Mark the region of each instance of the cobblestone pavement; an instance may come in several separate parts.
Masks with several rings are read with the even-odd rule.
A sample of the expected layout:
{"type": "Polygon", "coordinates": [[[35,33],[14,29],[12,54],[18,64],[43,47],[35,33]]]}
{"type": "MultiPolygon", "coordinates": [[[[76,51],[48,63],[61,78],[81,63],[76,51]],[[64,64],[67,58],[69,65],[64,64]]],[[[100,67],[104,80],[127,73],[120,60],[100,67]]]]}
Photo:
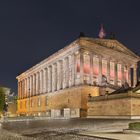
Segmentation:
{"type": "Polygon", "coordinates": [[[16,122],[12,122],[4,123],[1,125],[0,134],[0,140],[101,140],[101,139],[93,137],[87,136],[82,136],[77,133],[87,131],[91,130],[93,131],[112,130],[117,130],[119,131],[125,128],[127,128],[128,124],[131,121],[125,120],[105,120],[85,119],[72,119],[70,120],[46,120],[32,121],[16,122]]]}

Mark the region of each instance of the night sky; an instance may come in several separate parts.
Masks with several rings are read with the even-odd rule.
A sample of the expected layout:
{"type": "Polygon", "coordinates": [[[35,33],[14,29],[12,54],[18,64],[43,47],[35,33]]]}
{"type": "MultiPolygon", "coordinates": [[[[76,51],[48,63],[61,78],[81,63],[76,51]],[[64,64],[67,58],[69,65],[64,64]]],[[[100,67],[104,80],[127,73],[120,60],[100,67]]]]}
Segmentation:
{"type": "Polygon", "coordinates": [[[17,85],[16,76],[23,72],[60,49],[67,45],[73,41],[78,37],[80,32],[84,32],[87,36],[95,38],[98,37],[98,33],[102,23],[106,32],[107,36],[112,32],[114,32],[116,36],[116,39],[122,43],[130,49],[136,53],[140,55],[140,7],[140,0],[16,0],[18,1],[10,0],[5,0],[0,2],[0,84],[12,88],[16,93],[17,85]]]}

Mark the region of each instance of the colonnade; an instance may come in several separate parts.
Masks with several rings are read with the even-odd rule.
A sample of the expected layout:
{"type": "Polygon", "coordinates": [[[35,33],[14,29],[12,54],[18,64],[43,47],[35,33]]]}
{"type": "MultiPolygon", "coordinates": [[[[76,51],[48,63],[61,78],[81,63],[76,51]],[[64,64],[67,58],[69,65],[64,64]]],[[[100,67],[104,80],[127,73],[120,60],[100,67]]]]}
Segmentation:
{"type": "MultiPolygon", "coordinates": [[[[78,52],[69,55],[61,59],[60,59],[53,63],[48,65],[48,66],[42,68],[41,66],[39,70],[33,71],[32,74],[28,74],[27,77],[23,77],[22,79],[18,79],[18,98],[20,99],[27,98],[29,97],[56,91],[62,89],[66,88],[80,84],[84,84],[84,75],[85,77],[84,68],[85,59],[84,61],[84,54],[89,56],[90,73],[88,73],[89,78],[90,80],[89,84],[92,85],[94,80],[93,76],[94,77],[96,77],[93,72],[94,66],[94,57],[98,57],[99,61],[99,72],[97,77],[98,79],[98,84],[100,85],[102,81],[102,73],[103,65],[102,61],[104,58],[100,56],[95,55],[90,52],[86,53],[84,51],[80,51],[77,53],[78,52]],[[77,74],[78,74],[76,69],[77,55],[80,55],[79,59],[80,65],[80,74],[79,72],[80,77],[79,82],[75,81],[77,80],[77,74]]],[[[110,84],[110,76],[111,66],[110,64],[111,60],[107,59],[106,60],[106,68],[107,66],[106,75],[107,80],[110,84]]],[[[114,61],[114,85],[118,85],[118,68],[117,70],[118,63],[114,61]]],[[[137,65],[134,65],[133,70],[133,85],[135,86],[137,82],[137,65]]],[[[125,65],[121,64],[121,74],[122,76],[121,81],[121,85],[125,83],[124,74],[124,66],[125,65]]],[[[128,67],[128,77],[127,81],[131,86],[131,78],[130,67],[128,67]]]]}

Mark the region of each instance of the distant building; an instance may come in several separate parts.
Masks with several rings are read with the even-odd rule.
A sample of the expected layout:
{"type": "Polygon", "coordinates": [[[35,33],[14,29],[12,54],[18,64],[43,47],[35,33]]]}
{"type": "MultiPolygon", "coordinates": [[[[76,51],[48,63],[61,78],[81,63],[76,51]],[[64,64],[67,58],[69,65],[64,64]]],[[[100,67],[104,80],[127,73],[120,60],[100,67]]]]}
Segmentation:
{"type": "Polygon", "coordinates": [[[20,115],[48,116],[53,117],[62,117],[60,116],[69,117],[87,117],[87,104],[88,96],[97,96],[104,95],[106,91],[112,92],[120,87],[125,84],[135,87],[137,83],[137,63],[140,59],[140,57],[135,54],[119,42],[117,40],[105,39],[97,39],[85,37],[80,37],[69,45],[60,50],[41,62],[31,68],[18,76],[17,75],[18,85],[18,108],[17,113],[20,115]]]}

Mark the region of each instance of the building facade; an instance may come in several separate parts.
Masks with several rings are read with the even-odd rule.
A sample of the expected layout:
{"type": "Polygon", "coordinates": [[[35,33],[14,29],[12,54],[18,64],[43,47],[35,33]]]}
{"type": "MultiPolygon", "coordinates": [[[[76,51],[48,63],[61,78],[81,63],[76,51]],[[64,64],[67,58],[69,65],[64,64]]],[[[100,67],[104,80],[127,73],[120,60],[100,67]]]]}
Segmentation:
{"type": "Polygon", "coordinates": [[[41,62],[31,68],[18,76],[17,75],[18,85],[18,108],[17,113],[20,115],[32,115],[58,117],[62,116],[79,117],[83,117],[87,115],[87,99],[89,95],[95,96],[99,96],[104,93],[108,86],[108,90],[112,90],[118,87],[120,87],[126,83],[130,86],[135,86],[137,83],[137,63],[140,59],[140,58],[116,40],[104,39],[96,39],[84,37],[81,37],[67,46],[57,52],[41,62]]]}

